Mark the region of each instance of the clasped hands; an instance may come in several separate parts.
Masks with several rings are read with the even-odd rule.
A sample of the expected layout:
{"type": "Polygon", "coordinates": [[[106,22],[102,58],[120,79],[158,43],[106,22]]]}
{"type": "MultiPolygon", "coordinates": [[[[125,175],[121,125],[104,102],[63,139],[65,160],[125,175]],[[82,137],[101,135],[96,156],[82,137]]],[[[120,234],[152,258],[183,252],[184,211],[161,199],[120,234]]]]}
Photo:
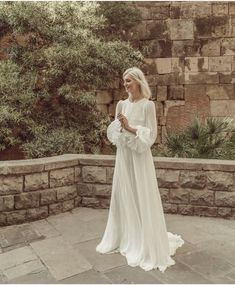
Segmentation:
{"type": "Polygon", "coordinates": [[[130,128],[127,118],[121,113],[118,113],[117,118],[120,122],[121,124],[122,129],[129,130],[130,128]]]}

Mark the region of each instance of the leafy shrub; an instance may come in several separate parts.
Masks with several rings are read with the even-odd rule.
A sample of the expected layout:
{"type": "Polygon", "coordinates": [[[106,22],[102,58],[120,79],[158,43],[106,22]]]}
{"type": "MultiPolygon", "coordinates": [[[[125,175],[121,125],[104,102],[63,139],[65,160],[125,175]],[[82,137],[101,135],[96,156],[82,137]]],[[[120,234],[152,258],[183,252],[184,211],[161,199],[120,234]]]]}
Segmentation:
{"type": "Polygon", "coordinates": [[[153,154],[156,155],[172,157],[204,158],[217,159],[235,159],[235,130],[232,124],[233,119],[229,118],[223,119],[208,117],[204,123],[197,118],[194,119],[191,124],[185,130],[169,134],[166,138],[165,144],[160,147],[153,149],[153,154]]]}
{"type": "Polygon", "coordinates": [[[117,22],[112,34],[117,33],[116,38],[109,35],[111,21],[110,12],[104,12],[105,5],[117,13],[121,22],[127,27],[131,27],[137,13],[133,7],[129,8],[128,3],[115,3],[111,5],[107,3],[85,2],[0,2],[0,24],[1,29],[0,37],[6,35],[11,36],[11,46],[7,51],[7,60],[0,60],[0,94],[1,98],[0,119],[0,149],[4,149],[17,144],[21,145],[27,157],[39,157],[71,152],[99,153],[106,142],[106,128],[110,121],[109,117],[99,111],[96,107],[96,90],[112,86],[114,80],[120,77],[124,70],[132,65],[139,66],[143,60],[142,54],[132,48],[130,44],[119,37],[121,28],[117,22]]]}

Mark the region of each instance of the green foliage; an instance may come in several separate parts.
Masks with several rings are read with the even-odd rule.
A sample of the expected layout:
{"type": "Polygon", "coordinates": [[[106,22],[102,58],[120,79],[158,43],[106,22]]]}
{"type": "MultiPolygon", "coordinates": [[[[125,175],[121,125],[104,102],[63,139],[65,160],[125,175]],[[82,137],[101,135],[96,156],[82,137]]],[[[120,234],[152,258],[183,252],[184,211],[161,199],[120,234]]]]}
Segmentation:
{"type": "Polygon", "coordinates": [[[107,125],[110,121],[109,117],[105,115],[96,109],[95,90],[103,89],[112,85],[113,80],[120,77],[125,69],[132,66],[140,66],[143,60],[142,54],[132,48],[130,44],[122,41],[119,35],[122,27],[131,27],[137,13],[133,7],[129,7],[128,3],[63,2],[0,2],[0,19],[1,35],[12,34],[12,45],[7,51],[9,59],[0,61],[0,95],[2,108],[0,110],[0,128],[1,132],[0,143],[0,148],[3,149],[20,143],[27,157],[39,157],[60,154],[64,152],[76,152],[99,153],[106,142],[105,138],[107,125]],[[119,16],[114,20],[111,16],[115,10],[119,16]],[[112,27],[112,37],[110,37],[110,27],[112,27]],[[9,111],[9,116],[5,115],[9,111]],[[116,31],[117,37],[114,37],[116,31]]]}
{"type": "Polygon", "coordinates": [[[172,133],[166,137],[166,141],[164,146],[153,150],[154,155],[157,155],[173,157],[204,158],[217,159],[235,159],[235,130],[232,126],[232,122],[233,120],[229,118],[221,119],[209,117],[205,121],[204,123],[197,118],[195,118],[189,126],[185,130],[178,132],[172,133]]]}
{"type": "Polygon", "coordinates": [[[66,129],[63,128],[59,129],[54,129],[50,131],[46,131],[40,130],[42,131],[37,132],[37,136],[30,142],[26,143],[22,146],[23,151],[26,153],[27,157],[36,158],[63,154],[66,149],[66,153],[79,153],[84,152],[84,146],[83,148],[84,143],[83,138],[76,129],[66,129]]]}

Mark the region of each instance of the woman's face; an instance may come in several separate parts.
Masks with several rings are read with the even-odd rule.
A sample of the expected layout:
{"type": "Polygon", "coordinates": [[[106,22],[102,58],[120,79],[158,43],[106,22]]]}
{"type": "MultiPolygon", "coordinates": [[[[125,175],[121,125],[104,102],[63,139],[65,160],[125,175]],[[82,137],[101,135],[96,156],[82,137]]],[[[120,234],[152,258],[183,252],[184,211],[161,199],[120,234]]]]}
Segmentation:
{"type": "Polygon", "coordinates": [[[139,85],[137,81],[131,76],[127,74],[128,75],[125,75],[123,79],[124,81],[124,85],[126,92],[133,94],[139,92],[139,85]]]}

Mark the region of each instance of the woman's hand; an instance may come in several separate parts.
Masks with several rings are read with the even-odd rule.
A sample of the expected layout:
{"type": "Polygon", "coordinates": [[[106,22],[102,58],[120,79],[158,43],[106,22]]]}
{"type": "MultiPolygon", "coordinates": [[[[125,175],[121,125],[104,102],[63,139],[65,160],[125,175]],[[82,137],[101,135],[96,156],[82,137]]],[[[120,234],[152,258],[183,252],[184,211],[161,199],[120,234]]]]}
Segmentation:
{"type": "Polygon", "coordinates": [[[130,128],[129,125],[127,118],[121,113],[120,112],[117,116],[117,117],[121,124],[121,127],[126,130],[128,130],[130,128]]]}

